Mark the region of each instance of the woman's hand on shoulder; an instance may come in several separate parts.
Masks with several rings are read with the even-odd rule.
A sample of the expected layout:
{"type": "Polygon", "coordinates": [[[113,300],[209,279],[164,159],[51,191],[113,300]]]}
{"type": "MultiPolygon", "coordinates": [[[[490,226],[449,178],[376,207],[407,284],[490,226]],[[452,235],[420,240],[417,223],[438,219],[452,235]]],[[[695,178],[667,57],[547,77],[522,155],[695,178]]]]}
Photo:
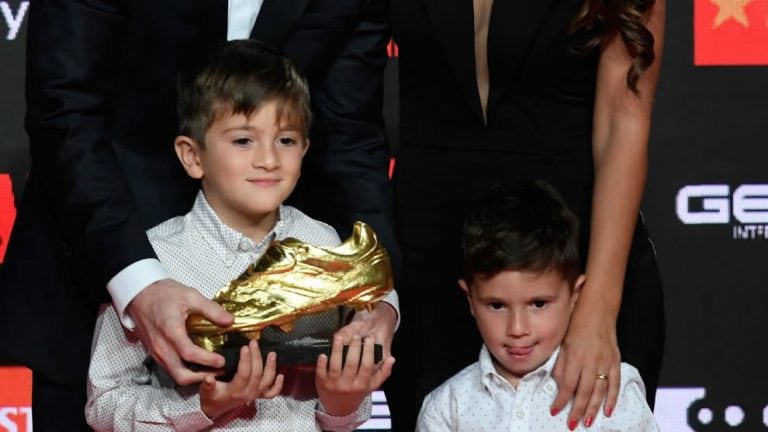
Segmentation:
{"type": "Polygon", "coordinates": [[[588,313],[578,314],[578,305],[563,341],[557,361],[553,370],[553,376],[558,384],[558,393],[551,407],[551,411],[554,416],[561,411],[572,398],[573,402],[568,418],[568,427],[573,431],[581,421],[588,427],[594,422],[600,407],[604,402],[603,414],[610,417],[617,401],[621,381],[620,370],[621,359],[616,337],[615,320],[593,310],[582,310],[588,313]]]}

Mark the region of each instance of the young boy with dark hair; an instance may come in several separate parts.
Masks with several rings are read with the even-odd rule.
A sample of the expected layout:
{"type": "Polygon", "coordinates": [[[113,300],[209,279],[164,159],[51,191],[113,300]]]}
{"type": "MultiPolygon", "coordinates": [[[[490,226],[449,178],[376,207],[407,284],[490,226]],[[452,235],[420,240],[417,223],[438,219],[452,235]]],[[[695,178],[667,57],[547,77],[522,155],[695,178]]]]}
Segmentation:
{"type": "MultiPolygon", "coordinates": [[[[149,230],[147,234],[161,262],[175,280],[198,289],[209,298],[258,259],[272,241],[289,237],[320,246],[334,246],[341,243],[334,229],[283,203],[298,182],[302,159],[309,144],[307,137],[310,121],[308,85],[288,59],[252,40],[230,41],[193,73],[179,80],[178,109],[181,133],[175,140],[175,151],[188,175],[201,181],[201,189],[189,214],[170,219],[149,230]]],[[[378,368],[373,363],[373,338],[353,337],[349,350],[352,359],[362,357],[360,361],[341,362],[343,344],[337,335],[330,358],[322,354],[317,362],[314,397],[307,397],[305,388],[283,388],[284,377],[277,373],[275,353],[263,360],[255,340],[241,349],[237,371],[230,382],[217,381],[212,373],[198,385],[179,387],[165,382],[148,368],[149,353],[134,336],[124,331],[112,305],[104,305],[97,321],[88,380],[87,420],[95,430],[179,430],[350,431],[368,419],[371,410],[370,395],[389,376],[394,359],[388,356],[378,368]]],[[[343,323],[340,311],[332,310],[299,319],[289,334],[267,328],[261,333],[264,340],[276,342],[307,338],[329,339],[343,323]]]]}
{"type": "MultiPolygon", "coordinates": [[[[417,425],[417,431],[560,431],[566,422],[568,409],[553,417],[549,408],[557,392],[556,382],[551,375],[572,311],[586,277],[581,274],[577,242],[578,222],[561,197],[545,183],[538,181],[525,181],[509,185],[503,184],[496,186],[466,220],[463,233],[464,277],[458,282],[466,296],[484,342],[478,361],[458,373],[428,395],[423,402],[417,425]]],[[[597,385],[607,385],[607,379],[621,379],[620,392],[617,406],[611,417],[587,418],[583,424],[568,424],[571,430],[588,428],[599,431],[657,431],[658,427],[645,400],[643,383],[636,369],[623,362],[620,378],[597,374],[597,385]]]]}

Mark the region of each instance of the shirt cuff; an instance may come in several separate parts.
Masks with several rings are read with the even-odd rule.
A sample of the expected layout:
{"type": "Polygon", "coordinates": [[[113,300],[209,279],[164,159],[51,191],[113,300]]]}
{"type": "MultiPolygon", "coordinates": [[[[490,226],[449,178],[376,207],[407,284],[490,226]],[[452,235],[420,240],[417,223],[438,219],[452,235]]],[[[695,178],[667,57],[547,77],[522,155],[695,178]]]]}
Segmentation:
{"type": "Polygon", "coordinates": [[[357,410],[345,416],[334,416],[327,414],[319,398],[315,412],[316,419],[321,430],[337,432],[349,432],[353,431],[360,425],[364,423],[370,418],[372,406],[371,396],[370,395],[363,400],[357,410]]]}
{"type": "Polygon", "coordinates": [[[126,267],[111,279],[107,282],[107,289],[112,298],[115,309],[122,324],[127,329],[132,330],[135,328],[135,324],[126,311],[127,307],[134,298],[145,288],[153,283],[164,279],[168,279],[169,275],[159,261],[155,258],[147,258],[136,262],[126,267]]]}
{"type": "Polygon", "coordinates": [[[393,307],[397,316],[396,320],[395,331],[399,328],[400,320],[399,297],[396,290],[392,289],[381,301],[386,303],[393,307]]]}
{"type": "Polygon", "coordinates": [[[202,410],[199,393],[185,401],[182,413],[165,413],[169,416],[175,430],[181,432],[192,432],[202,430],[214,425],[215,421],[207,416],[202,410]]]}

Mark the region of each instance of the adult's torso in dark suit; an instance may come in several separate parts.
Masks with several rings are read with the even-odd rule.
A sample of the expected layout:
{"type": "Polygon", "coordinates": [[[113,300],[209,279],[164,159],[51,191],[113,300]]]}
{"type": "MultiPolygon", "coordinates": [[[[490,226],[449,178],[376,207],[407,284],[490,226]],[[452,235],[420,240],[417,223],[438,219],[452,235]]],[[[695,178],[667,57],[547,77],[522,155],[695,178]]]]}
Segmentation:
{"type": "MultiPolygon", "coordinates": [[[[403,257],[403,285],[399,291],[404,319],[394,356],[400,358],[395,380],[416,389],[414,401],[401,407],[396,399],[393,413],[396,421],[400,410],[413,417],[424,394],[468,364],[476,361],[481,341],[456,281],[461,275],[461,227],[464,214],[495,182],[532,178],[544,179],[556,187],[582,220],[581,249],[586,253],[593,180],[591,136],[599,50],[581,51],[586,34],[569,34],[569,27],[582,2],[569,0],[508,1],[494,0],[491,12],[487,48],[490,83],[486,123],[483,117],[475,70],[473,4],[471,0],[392,0],[390,17],[393,35],[399,47],[401,138],[395,175],[396,218],[403,257]]],[[[651,244],[641,222],[635,237],[618,332],[625,358],[639,367],[655,388],[663,340],[663,321],[660,283],[651,244]],[[631,336],[626,336],[624,327],[632,327],[631,336]],[[636,342],[639,350],[625,348],[636,342]]]]}
{"type": "MultiPolygon", "coordinates": [[[[227,0],[114,1],[39,1],[31,5],[28,34],[27,75],[27,128],[31,143],[32,167],[0,278],[0,354],[3,361],[27,364],[38,375],[68,385],[84,385],[94,321],[99,303],[110,301],[104,284],[116,273],[135,261],[155,256],[143,231],[164,220],[189,210],[197,186],[185,176],[172,149],[176,133],[175,78],[177,72],[201,60],[226,39],[227,0]]],[[[348,229],[356,219],[369,221],[393,249],[386,173],[388,160],[381,121],[381,82],[388,36],[385,2],[362,0],[265,0],[251,35],[278,48],[295,60],[310,82],[315,119],[302,182],[303,194],[311,198],[323,193],[325,208],[299,203],[310,215],[348,229]]]]}

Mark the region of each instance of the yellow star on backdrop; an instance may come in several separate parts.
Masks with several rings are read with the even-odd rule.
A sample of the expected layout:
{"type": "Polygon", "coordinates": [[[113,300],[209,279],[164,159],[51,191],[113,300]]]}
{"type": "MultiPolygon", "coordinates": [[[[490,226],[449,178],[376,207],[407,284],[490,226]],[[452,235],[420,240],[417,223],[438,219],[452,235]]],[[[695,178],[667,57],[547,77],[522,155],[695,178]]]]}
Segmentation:
{"type": "Polygon", "coordinates": [[[719,9],[714,21],[713,28],[717,28],[724,22],[729,19],[733,19],[745,27],[749,27],[749,22],[745,12],[745,7],[754,0],[710,0],[710,2],[716,5],[719,9]]]}

